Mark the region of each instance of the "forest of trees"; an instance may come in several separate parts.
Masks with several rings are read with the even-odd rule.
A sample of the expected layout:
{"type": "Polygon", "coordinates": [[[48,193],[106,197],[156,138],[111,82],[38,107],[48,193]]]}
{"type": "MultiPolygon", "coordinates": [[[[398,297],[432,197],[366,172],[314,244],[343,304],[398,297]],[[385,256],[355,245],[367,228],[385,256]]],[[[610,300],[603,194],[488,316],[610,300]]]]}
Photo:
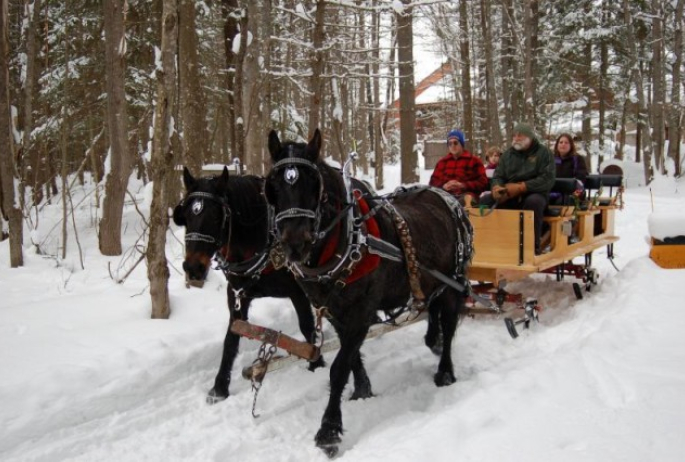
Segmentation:
{"type": "Polygon", "coordinates": [[[268,169],[267,132],[277,128],[285,139],[307,139],[317,126],[325,136],[325,153],[338,161],[353,148],[362,154],[359,169],[375,176],[376,187],[383,187],[382,169],[370,169],[389,161],[402,161],[402,182],[418,181],[413,41],[427,36],[452,68],[453,100],[447,101],[434,125],[446,134],[446,128],[462,127],[477,153],[487,144],[503,144],[517,121],[531,121],[545,138],[554,103],[581,102],[583,116],[582,138],[593,155],[623,157],[627,127],[636,127],[637,159],[643,163],[647,182],[656,174],[681,175],[680,142],[684,135],[683,0],[497,0],[324,0],[308,1],[286,0],[66,0],[0,0],[0,174],[3,229],[9,229],[12,266],[21,266],[22,221],[31,226],[31,208],[51,199],[68,203],[70,181],[82,181],[86,172],[101,186],[100,251],[105,255],[121,255],[121,218],[129,176],[155,181],[147,259],[165,243],[154,227],[167,228],[166,208],[179,199],[178,165],[186,165],[195,176],[206,163],[230,164],[237,157],[249,173],[264,174],[268,169]],[[399,122],[389,108],[399,98],[399,122]]]}

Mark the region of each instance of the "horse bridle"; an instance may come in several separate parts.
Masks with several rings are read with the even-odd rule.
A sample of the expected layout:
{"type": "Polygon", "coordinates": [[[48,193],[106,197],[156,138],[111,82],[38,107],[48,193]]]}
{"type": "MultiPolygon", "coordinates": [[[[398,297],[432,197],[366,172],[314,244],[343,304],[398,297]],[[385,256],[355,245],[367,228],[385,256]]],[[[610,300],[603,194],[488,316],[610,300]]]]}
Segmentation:
{"type": "MultiPolygon", "coordinates": [[[[281,234],[277,224],[284,219],[297,218],[306,218],[314,220],[314,234],[313,242],[315,242],[319,236],[319,231],[321,220],[321,206],[324,195],[324,182],[320,171],[316,164],[306,159],[295,157],[287,157],[274,164],[272,171],[275,173],[282,169],[292,168],[296,169],[297,165],[306,167],[314,171],[318,177],[319,185],[319,190],[316,210],[307,209],[296,207],[292,207],[282,211],[275,215],[274,229],[277,234],[281,234]]],[[[286,177],[286,182],[293,185],[296,180],[291,182],[286,177]]],[[[269,204],[272,208],[274,204],[269,204]]]]}
{"type": "Polygon", "coordinates": [[[225,234],[226,228],[228,225],[228,237],[226,243],[230,242],[231,225],[232,221],[232,215],[230,207],[227,201],[223,197],[210,193],[197,191],[197,192],[189,193],[183,203],[187,203],[189,199],[206,199],[218,203],[221,207],[223,216],[222,223],[219,233],[219,239],[211,235],[197,232],[187,233],[185,235],[186,246],[189,242],[202,242],[215,245],[218,249],[223,245],[222,237],[227,235],[225,234]]]}

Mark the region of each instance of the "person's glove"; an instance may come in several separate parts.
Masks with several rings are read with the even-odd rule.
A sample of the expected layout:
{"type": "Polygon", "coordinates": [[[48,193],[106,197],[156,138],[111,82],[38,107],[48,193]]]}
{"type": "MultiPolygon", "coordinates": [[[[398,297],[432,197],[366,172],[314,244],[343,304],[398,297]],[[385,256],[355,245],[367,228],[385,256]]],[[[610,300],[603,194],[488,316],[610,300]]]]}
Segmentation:
{"type": "Polygon", "coordinates": [[[510,199],[515,198],[525,193],[527,189],[524,181],[518,183],[508,183],[504,186],[506,190],[507,194],[510,199]]]}
{"type": "Polygon", "coordinates": [[[491,193],[492,191],[492,196],[498,203],[502,203],[509,199],[506,187],[499,185],[494,185],[492,188],[491,193]]]}

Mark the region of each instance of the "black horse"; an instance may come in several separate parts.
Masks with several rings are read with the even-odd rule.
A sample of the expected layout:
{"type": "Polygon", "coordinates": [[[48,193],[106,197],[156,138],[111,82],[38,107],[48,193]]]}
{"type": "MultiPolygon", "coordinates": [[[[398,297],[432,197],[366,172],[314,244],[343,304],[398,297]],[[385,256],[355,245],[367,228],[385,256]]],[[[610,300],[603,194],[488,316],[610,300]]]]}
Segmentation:
{"type": "Polygon", "coordinates": [[[269,149],[274,165],[266,180],[265,189],[267,200],[274,208],[276,229],[290,267],[315,307],[324,310],[339,336],[341,347],[330,369],[330,398],[314,441],[331,457],[337,453],[343,430],[341,404],[343,390],[352,371],[355,389],[351,399],[372,397],[372,389],[361,358],[360,348],[372,324],[377,321],[377,310],[396,314],[397,307],[428,306],[429,320],[425,344],[441,356],[434,379],[436,386],[445,386],[456,382],[451,355],[451,348],[460,316],[464,314],[468,283],[465,273],[472,256],[472,228],[461,206],[441,191],[426,187],[406,188],[380,199],[349,192],[362,186],[320,159],[321,137],[318,128],[309,143],[281,142],[273,130],[269,136],[269,149]],[[378,266],[368,264],[368,260],[379,257],[378,266]]]}
{"type": "MultiPolygon", "coordinates": [[[[269,222],[267,205],[262,194],[264,179],[254,176],[229,176],[226,166],[222,174],[211,178],[194,178],[185,167],[183,177],[187,196],[174,208],[173,219],[176,224],[186,228],[185,240],[186,252],[183,267],[189,282],[204,281],[214,253],[228,280],[228,305],[231,323],[235,319],[247,320],[249,308],[253,299],[263,297],[290,298],[296,310],[301,331],[307,341],[314,342],[316,337],[313,313],[308,299],[291,274],[285,268],[275,269],[269,257],[273,239],[269,222]]],[[[228,398],[232,367],[238,350],[240,337],[230,331],[230,323],[225,339],[221,363],[213,387],[208,393],[207,402],[211,404],[228,398]]],[[[323,358],[309,364],[310,371],[324,365],[323,358]]]]}

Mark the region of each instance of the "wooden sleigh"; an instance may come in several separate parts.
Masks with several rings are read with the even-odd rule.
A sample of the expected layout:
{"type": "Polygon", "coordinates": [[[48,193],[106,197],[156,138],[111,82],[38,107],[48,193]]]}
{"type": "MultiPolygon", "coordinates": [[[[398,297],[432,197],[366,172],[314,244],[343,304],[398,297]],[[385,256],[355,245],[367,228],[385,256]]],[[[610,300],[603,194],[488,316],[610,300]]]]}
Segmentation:
{"type": "MultiPolygon", "coordinates": [[[[469,273],[475,293],[494,302],[494,307],[484,308],[475,303],[470,309],[470,314],[504,314],[508,329],[513,338],[518,336],[516,326],[523,323],[526,328],[532,320],[536,320],[541,308],[534,297],[524,299],[522,294],[513,294],[506,291],[507,284],[527,277],[536,273],[552,273],[561,281],[567,274],[582,281],[587,291],[597,283],[598,273],[592,266],[592,252],[606,245],[608,258],[613,258],[613,244],[620,239],[615,233],[615,211],[621,207],[622,177],[618,175],[590,175],[585,185],[589,198],[584,205],[551,206],[544,220],[549,228],[549,252],[535,255],[533,211],[503,210],[495,209],[484,213],[478,208],[468,208],[474,230],[475,254],[469,273]],[[516,321],[510,316],[517,311],[522,314],[516,321]],[[578,257],[584,257],[583,263],[577,264],[572,261],[578,257]],[[601,196],[607,187],[610,194],[601,196]]],[[[574,180],[563,179],[556,182],[554,189],[566,197],[575,189],[574,180]]],[[[574,283],[573,287],[577,297],[582,298],[582,289],[580,283],[574,283]]]]}

